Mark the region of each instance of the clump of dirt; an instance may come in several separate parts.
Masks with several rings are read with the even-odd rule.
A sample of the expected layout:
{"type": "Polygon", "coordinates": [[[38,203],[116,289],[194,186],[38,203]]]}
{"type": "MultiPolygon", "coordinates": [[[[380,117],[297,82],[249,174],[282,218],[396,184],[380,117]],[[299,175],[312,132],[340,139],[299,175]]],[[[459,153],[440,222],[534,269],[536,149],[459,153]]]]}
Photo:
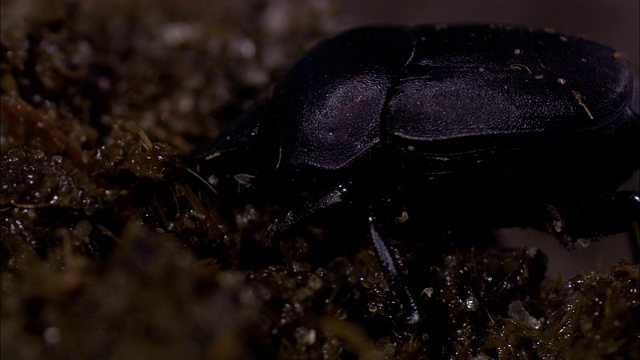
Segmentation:
{"type": "Polygon", "coordinates": [[[188,165],[188,155],[197,145],[217,135],[224,126],[257,99],[266,96],[277,79],[313,42],[333,33],[344,23],[334,2],[273,1],[269,2],[203,1],[177,7],[174,2],[61,2],[41,1],[3,1],[0,78],[2,172],[0,226],[1,354],[5,359],[168,358],[246,359],[257,358],[477,358],[566,358],[570,357],[639,358],[638,265],[615,263],[607,274],[588,273],[569,280],[545,278],[545,255],[535,249],[498,250],[415,244],[403,246],[403,265],[426,321],[417,327],[405,324],[402,307],[389,287],[369,244],[353,237],[350,248],[335,246],[320,228],[305,228],[263,248],[259,238],[275,215],[276,206],[248,203],[242,211],[227,209],[216,192],[188,165]]]}

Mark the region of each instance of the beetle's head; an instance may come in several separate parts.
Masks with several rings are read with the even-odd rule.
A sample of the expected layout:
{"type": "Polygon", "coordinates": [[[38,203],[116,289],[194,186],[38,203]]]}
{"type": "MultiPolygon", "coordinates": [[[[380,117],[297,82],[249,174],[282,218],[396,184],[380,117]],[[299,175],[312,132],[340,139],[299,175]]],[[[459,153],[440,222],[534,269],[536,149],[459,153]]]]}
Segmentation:
{"type": "Polygon", "coordinates": [[[269,103],[265,101],[254,105],[235,120],[215,138],[199,147],[192,155],[193,167],[198,174],[214,189],[219,193],[235,195],[239,192],[249,192],[259,184],[263,178],[267,178],[275,170],[278,159],[278,147],[268,122],[269,114],[269,103]]]}

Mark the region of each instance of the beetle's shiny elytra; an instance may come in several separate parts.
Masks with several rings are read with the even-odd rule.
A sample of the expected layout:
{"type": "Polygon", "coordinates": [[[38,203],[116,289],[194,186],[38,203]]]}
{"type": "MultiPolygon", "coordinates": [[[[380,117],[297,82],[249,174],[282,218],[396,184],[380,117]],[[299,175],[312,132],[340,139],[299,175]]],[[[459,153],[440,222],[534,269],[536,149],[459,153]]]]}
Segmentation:
{"type": "MultiPolygon", "coordinates": [[[[624,231],[640,218],[640,195],[636,192],[616,192],[617,187],[640,166],[640,115],[638,81],[624,55],[604,45],[551,31],[498,25],[471,25],[467,26],[369,27],[352,30],[318,44],[298,61],[276,86],[272,97],[249,110],[218,137],[195,154],[202,172],[213,173],[235,193],[235,174],[252,174],[256,183],[280,190],[289,200],[291,210],[270,227],[265,236],[266,242],[321,209],[340,204],[360,209],[383,266],[398,285],[399,273],[378,229],[390,200],[396,200],[426,227],[450,232],[459,222],[489,228],[518,225],[544,227],[561,237],[593,236],[624,231]],[[453,214],[464,221],[452,220],[453,214]]],[[[404,292],[411,322],[420,319],[414,301],[403,286],[397,285],[401,297],[404,292]]]]}
{"type": "Polygon", "coordinates": [[[424,26],[415,28],[379,27],[352,30],[320,44],[301,59],[278,84],[273,97],[274,114],[277,114],[284,167],[307,166],[324,169],[338,169],[348,165],[368,150],[382,142],[389,142],[399,146],[414,146],[429,154],[430,147],[438,147],[438,154],[456,154],[468,150],[467,140],[474,141],[473,150],[487,147],[500,148],[502,141],[512,143],[523,137],[523,146],[554,137],[591,131],[598,133],[634,120],[638,113],[637,86],[625,56],[612,49],[583,39],[561,35],[552,31],[484,25],[442,27],[424,26]]]}

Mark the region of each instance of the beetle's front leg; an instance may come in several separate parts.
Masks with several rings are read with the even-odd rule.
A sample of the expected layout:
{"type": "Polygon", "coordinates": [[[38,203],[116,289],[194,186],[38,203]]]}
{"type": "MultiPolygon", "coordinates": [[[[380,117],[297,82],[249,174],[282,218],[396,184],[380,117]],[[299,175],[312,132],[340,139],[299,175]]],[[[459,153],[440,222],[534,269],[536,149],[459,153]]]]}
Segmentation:
{"type": "Polygon", "coordinates": [[[263,245],[267,245],[273,238],[287,230],[294,225],[316,213],[321,210],[343,202],[349,191],[349,188],[353,185],[350,183],[340,184],[336,189],[319,193],[312,199],[307,200],[300,206],[290,211],[283,217],[275,220],[273,224],[269,227],[263,237],[263,245]]]}

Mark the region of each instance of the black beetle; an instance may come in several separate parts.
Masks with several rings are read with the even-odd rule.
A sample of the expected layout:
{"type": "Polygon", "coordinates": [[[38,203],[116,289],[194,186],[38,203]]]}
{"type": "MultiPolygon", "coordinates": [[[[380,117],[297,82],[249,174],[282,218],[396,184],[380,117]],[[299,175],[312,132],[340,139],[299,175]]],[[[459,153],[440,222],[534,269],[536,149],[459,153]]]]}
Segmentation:
{"type": "Polygon", "coordinates": [[[299,204],[287,204],[290,210],[267,230],[265,242],[319,210],[338,204],[347,204],[368,220],[369,233],[382,266],[409,308],[409,322],[419,322],[419,314],[410,294],[401,284],[396,264],[379,230],[401,211],[422,222],[423,228],[436,232],[454,230],[456,226],[495,228],[510,226],[544,227],[566,241],[627,231],[640,217],[640,193],[615,191],[640,165],[640,116],[638,80],[624,55],[604,45],[551,31],[499,25],[427,26],[414,27],[386,26],[354,29],[322,42],[300,59],[275,87],[271,98],[251,108],[218,137],[193,154],[201,173],[217,181],[217,187],[232,186],[225,193],[238,195],[234,187],[263,186],[299,204]]]}

